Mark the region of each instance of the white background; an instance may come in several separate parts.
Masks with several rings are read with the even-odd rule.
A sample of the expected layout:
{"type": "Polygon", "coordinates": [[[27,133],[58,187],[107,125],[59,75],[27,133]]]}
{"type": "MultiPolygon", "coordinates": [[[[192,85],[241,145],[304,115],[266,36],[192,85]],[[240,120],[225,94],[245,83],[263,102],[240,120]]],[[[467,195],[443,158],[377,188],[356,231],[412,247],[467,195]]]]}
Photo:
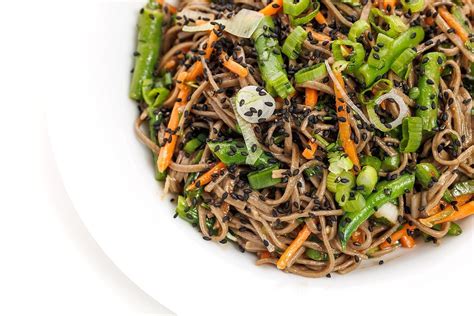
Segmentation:
{"type": "Polygon", "coordinates": [[[0,224],[0,315],[95,315],[146,314],[165,315],[170,313],[127,278],[105,255],[87,231],[73,207],[65,191],[55,164],[47,134],[46,111],[47,103],[54,97],[55,81],[68,79],[59,75],[61,67],[66,67],[65,48],[60,46],[72,25],[67,25],[67,15],[82,15],[87,24],[87,5],[82,1],[2,1],[0,3],[0,224]]]}
{"type": "MultiPolygon", "coordinates": [[[[109,315],[149,313],[156,314],[167,314],[167,310],[133,284],[104,254],[82,224],[66,193],[55,165],[47,135],[46,107],[54,98],[57,81],[68,80],[75,73],[67,73],[68,67],[80,57],[67,44],[71,43],[72,29],[76,31],[88,23],[88,1],[10,1],[0,1],[0,226],[0,315],[30,314],[35,315],[76,314],[85,315],[96,314],[109,315]]],[[[379,314],[387,315],[404,313],[436,315],[439,310],[450,311],[449,305],[456,306],[456,316],[468,314],[471,304],[466,298],[468,293],[472,293],[472,281],[470,288],[439,288],[423,289],[421,284],[406,284],[406,292],[387,293],[387,309],[379,314]],[[420,292],[424,293],[425,301],[414,304],[420,292]],[[427,293],[432,293],[432,301],[426,301],[427,293]],[[408,310],[404,310],[404,301],[412,307],[408,310]]],[[[370,293],[353,293],[362,298],[359,306],[342,306],[345,298],[341,297],[341,307],[349,314],[365,313],[371,308],[370,293]]],[[[472,272],[458,271],[454,261],[451,267],[445,267],[456,281],[466,275],[472,279],[472,272]]],[[[64,99],[65,119],[74,119],[74,111],[81,110],[68,108],[68,102],[64,99]]],[[[77,93],[71,85],[71,99],[77,93]]],[[[316,306],[309,314],[317,314],[316,306]]]]}

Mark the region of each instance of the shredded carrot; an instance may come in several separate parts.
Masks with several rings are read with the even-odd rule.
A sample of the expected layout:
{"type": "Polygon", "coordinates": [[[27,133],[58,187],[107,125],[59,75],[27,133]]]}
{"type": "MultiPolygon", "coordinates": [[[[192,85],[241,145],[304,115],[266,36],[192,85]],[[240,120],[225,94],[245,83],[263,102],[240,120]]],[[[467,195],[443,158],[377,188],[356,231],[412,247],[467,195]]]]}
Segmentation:
{"type": "Polygon", "coordinates": [[[463,27],[454,17],[445,7],[441,7],[437,10],[440,15],[451,28],[455,30],[456,34],[460,37],[463,42],[465,42],[469,40],[469,35],[468,33],[463,27]]]}
{"type": "MultiPolygon", "coordinates": [[[[429,210],[426,212],[428,216],[431,216],[441,211],[442,205],[444,206],[444,209],[448,208],[449,204],[447,202],[443,201],[441,202],[433,208],[429,210]]],[[[472,195],[470,194],[466,194],[468,195],[462,195],[457,197],[455,200],[457,202],[457,206],[460,206],[466,203],[470,200],[472,195]]]]}
{"type": "Polygon", "coordinates": [[[325,24],[327,25],[327,21],[323,14],[320,12],[319,11],[315,17],[316,21],[320,24],[322,25],[325,24]]]}
{"type": "Polygon", "coordinates": [[[271,257],[271,253],[267,251],[264,251],[260,253],[260,259],[266,259],[271,257]]]}
{"type": "Polygon", "coordinates": [[[435,25],[434,24],[434,19],[431,17],[426,17],[424,21],[426,25],[431,26],[435,25]]]}
{"type": "Polygon", "coordinates": [[[439,221],[435,222],[435,224],[438,224],[447,222],[456,221],[464,218],[474,214],[474,201],[470,201],[470,202],[458,207],[458,210],[453,212],[451,215],[439,221]]]}
{"type": "Polygon", "coordinates": [[[203,25],[209,22],[202,20],[197,20],[195,23],[195,25],[200,26],[201,25],[203,25]]]}
{"type": "Polygon", "coordinates": [[[226,170],[226,166],[224,163],[220,162],[213,167],[188,186],[187,190],[193,190],[197,188],[205,185],[211,182],[213,175],[218,173],[222,170],[226,170]],[[196,184],[199,183],[198,185],[196,184]]]}
{"type": "Polygon", "coordinates": [[[165,70],[169,70],[173,69],[176,65],[177,63],[175,59],[173,59],[169,60],[169,61],[165,63],[164,68],[165,70]]]}
{"type": "Polygon", "coordinates": [[[313,141],[311,141],[307,144],[312,148],[305,148],[303,152],[302,151],[302,155],[305,159],[310,160],[314,159],[316,151],[317,151],[317,144],[313,141]]]}
{"type": "Polygon", "coordinates": [[[278,269],[282,270],[286,268],[288,264],[288,263],[296,253],[298,250],[308,238],[310,236],[311,232],[307,226],[306,224],[305,224],[298,234],[297,236],[292,242],[286,249],[277,262],[277,265],[278,269]]]}
{"type": "MultiPolygon", "coordinates": [[[[347,110],[347,106],[343,100],[341,90],[340,92],[337,88],[335,84],[334,88],[336,100],[336,109],[337,115],[339,119],[339,137],[341,141],[345,152],[351,160],[358,168],[360,171],[360,166],[359,159],[356,146],[354,142],[351,137],[352,130],[349,121],[349,116],[347,110]]],[[[334,74],[342,89],[344,89],[345,85],[341,72],[333,69],[334,74]]]]}
{"type": "Polygon", "coordinates": [[[359,229],[352,234],[351,239],[354,242],[358,242],[356,243],[362,244],[364,241],[362,231],[359,229]]]}
{"type": "Polygon", "coordinates": [[[408,236],[403,236],[400,238],[400,242],[404,248],[413,248],[416,244],[416,243],[413,237],[406,235],[408,236]]]}
{"type": "Polygon", "coordinates": [[[306,88],[305,91],[305,105],[311,108],[313,108],[317,105],[318,97],[318,91],[314,89],[308,88],[306,88]]]}
{"type": "Polygon", "coordinates": [[[283,6],[283,0],[275,0],[273,1],[265,7],[259,11],[261,13],[267,16],[275,15],[276,14],[280,11],[283,6]]]}
{"type": "MultiPolygon", "coordinates": [[[[178,86],[179,92],[177,97],[180,101],[176,102],[171,113],[170,118],[168,124],[168,129],[172,130],[176,130],[179,124],[179,119],[180,111],[184,105],[190,92],[190,88],[183,82],[187,76],[187,72],[181,72],[177,77],[178,86]]],[[[168,141],[165,145],[161,147],[157,161],[157,167],[160,172],[164,172],[169,166],[171,164],[172,158],[177,141],[177,135],[170,135],[169,133],[165,133],[164,139],[169,139],[171,136],[171,141],[168,141]]]]}
{"type": "Polygon", "coordinates": [[[325,34],[312,31],[311,32],[312,38],[318,41],[324,42],[325,41],[332,41],[331,37],[325,34]]]}
{"type": "MultiPolygon", "coordinates": [[[[188,75],[187,80],[188,81],[194,81],[198,78],[197,77],[203,74],[203,66],[201,62],[202,61],[196,61],[191,68],[188,75]]],[[[215,31],[211,31],[208,39],[205,51],[205,58],[208,59],[211,57],[214,47],[215,42],[219,39],[215,31]]]]}
{"type": "Polygon", "coordinates": [[[249,73],[248,69],[236,62],[231,58],[227,58],[229,57],[224,53],[222,53],[220,57],[221,60],[224,66],[225,67],[232,72],[236,74],[240,77],[243,78],[247,77],[249,73]]]}
{"type": "Polygon", "coordinates": [[[390,4],[391,12],[393,12],[393,10],[394,10],[397,3],[397,1],[395,0],[384,0],[383,5],[386,10],[387,10],[387,9],[390,4]]]}
{"type": "Polygon", "coordinates": [[[386,241],[385,241],[378,247],[383,250],[388,248],[396,244],[396,242],[400,240],[402,237],[406,236],[410,237],[407,231],[409,230],[413,230],[417,227],[413,226],[411,226],[407,224],[405,224],[402,229],[399,230],[390,236],[390,243],[386,241]]]}

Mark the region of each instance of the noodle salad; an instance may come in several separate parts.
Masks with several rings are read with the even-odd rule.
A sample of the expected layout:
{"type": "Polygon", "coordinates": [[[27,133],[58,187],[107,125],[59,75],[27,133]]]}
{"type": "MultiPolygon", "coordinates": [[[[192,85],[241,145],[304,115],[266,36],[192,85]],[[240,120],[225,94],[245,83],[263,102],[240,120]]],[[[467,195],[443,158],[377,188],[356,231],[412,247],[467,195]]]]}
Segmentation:
{"type": "Polygon", "coordinates": [[[474,214],[474,162],[472,90],[474,86],[474,37],[471,22],[474,15],[474,5],[470,0],[448,1],[426,0],[279,0],[181,1],[177,8],[160,0],[150,0],[139,13],[136,49],[129,96],[138,103],[139,113],[134,126],[138,137],[152,151],[156,180],[164,182],[164,191],[177,196],[176,217],[188,222],[200,232],[204,240],[234,245],[241,251],[255,254],[257,265],[270,264],[283,271],[307,277],[330,277],[333,272],[344,274],[354,270],[365,260],[381,257],[400,248],[412,248],[420,241],[439,243],[443,237],[461,235],[460,220],[474,214]]]}

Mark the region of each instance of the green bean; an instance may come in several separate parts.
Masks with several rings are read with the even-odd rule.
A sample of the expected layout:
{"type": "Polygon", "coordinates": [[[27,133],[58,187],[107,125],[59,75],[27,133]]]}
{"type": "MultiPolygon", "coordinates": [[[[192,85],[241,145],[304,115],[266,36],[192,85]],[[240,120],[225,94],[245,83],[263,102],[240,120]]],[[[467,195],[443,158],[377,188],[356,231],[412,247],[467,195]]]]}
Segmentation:
{"type": "Polygon", "coordinates": [[[138,101],[142,100],[142,87],[144,80],[152,78],[154,69],[158,60],[162,42],[162,29],[163,13],[156,6],[147,5],[141,12],[138,24],[138,38],[137,49],[135,53],[135,65],[130,87],[130,98],[138,101]]]}
{"type": "Polygon", "coordinates": [[[432,131],[437,126],[438,104],[439,85],[441,74],[441,70],[446,60],[446,56],[442,53],[436,52],[432,52],[424,55],[422,59],[421,68],[422,75],[418,81],[418,86],[420,93],[417,102],[416,116],[420,117],[423,121],[423,131],[432,131]]]}

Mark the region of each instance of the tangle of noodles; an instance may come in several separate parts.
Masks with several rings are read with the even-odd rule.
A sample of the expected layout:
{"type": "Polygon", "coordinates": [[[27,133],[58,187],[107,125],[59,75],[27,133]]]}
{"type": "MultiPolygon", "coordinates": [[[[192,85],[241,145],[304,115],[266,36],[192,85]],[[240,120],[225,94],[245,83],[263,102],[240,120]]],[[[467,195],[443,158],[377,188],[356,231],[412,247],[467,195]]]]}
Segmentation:
{"type": "MultiPolygon", "coordinates": [[[[186,196],[186,208],[195,210],[195,225],[205,239],[222,243],[233,242],[242,250],[257,255],[257,264],[277,264],[281,255],[297,237],[305,225],[311,234],[289,259],[284,271],[308,277],[322,277],[334,272],[345,274],[357,268],[362,260],[380,257],[401,247],[398,241],[390,247],[381,247],[405,222],[414,226],[413,237],[421,235],[436,240],[448,234],[452,223],[447,222],[437,227],[427,227],[422,222],[443,200],[445,192],[456,184],[474,178],[474,152],[471,96],[474,80],[470,65],[474,60],[474,55],[437,11],[442,8],[451,9],[451,2],[426,0],[424,9],[417,13],[405,12],[400,4],[390,9],[379,6],[385,14],[399,15],[407,24],[423,26],[425,33],[423,41],[415,47],[418,54],[404,80],[390,70],[383,76],[394,83],[394,90],[408,105],[411,116],[415,116],[418,101],[412,98],[411,88],[416,87],[421,75],[422,55],[428,52],[442,52],[447,58],[439,84],[440,94],[437,117],[438,126],[422,136],[424,141],[415,153],[400,153],[401,133],[399,128],[386,133],[375,129],[349,108],[351,139],[355,143],[358,155],[383,158],[399,156],[401,162],[392,170],[379,170],[379,181],[394,179],[404,173],[413,173],[416,165],[422,162],[433,163],[441,177],[427,189],[416,182],[414,188],[396,199],[398,222],[390,223],[371,217],[359,226],[356,239],[354,235],[343,248],[338,231],[338,225],[345,212],[337,203],[336,195],[328,190],[329,162],[322,138],[331,144],[337,142],[339,130],[335,107],[335,89],[331,77],[297,84],[293,81],[296,70],[319,63],[334,64],[331,42],[338,38],[346,39],[350,27],[359,19],[367,20],[375,1],[361,0],[361,7],[325,0],[320,0],[320,11],[329,24],[319,24],[315,19],[302,26],[331,40],[320,41],[309,38],[303,43],[301,53],[296,60],[283,59],[286,72],[297,91],[286,99],[276,98],[276,109],[272,116],[253,126],[259,145],[279,166],[271,175],[282,182],[259,190],[251,189],[246,175],[258,168],[247,165],[230,165],[202,187],[198,196],[186,196]],[[319,101],[317,107],[305,106],[305,89],[317,90],[319,101]],[[313,158],[305,159],[301,153],[315,142],[318,148],[313,158]],[[316,260],[307,255],[311,250],[320,253],[324,259],[316,260]],[[308,175],[307,170],[317,170],[308,175]]],[[[209,36],[208,30],[192,33],[182,31],[183,25],[194,25],[200,17],[202,22],[228,18],[243,9],[260,10],[270,3],[266,0],[200,1],[185,0],[176,8],[179,19],[173,19],[169,6],[163,9],[165,16],[161,57],[156,64],[157,73],[169,72],[173,78],[168,99],[151,114],[143,100],[139,102],[139,112],[135,125],[138,138],[158,157],[161,147],[168,142],[168,133],[175,132],[177,142],[165,179],[165,191],[179,195],[185,195],[186,186],[218,163],[209,146],[209,142],[243,138],[231,102],[241,88],[250,85],[264,86],[253,41],[222,32],[215,43],[210,59],[204,56],[209,36]],[[183,107],[176,131],[167,128],[171,110],[178,101],[179,88],[178,73],[189,71],[196,62],[202,63],[203,73],[188,84],[191,92],[183,107]],[[223,51],[250,71],[244,79],[223,66],[218,57],[223,51]],[[195,151],[184,151],[185,143],[203,133],[205,139],[195,151]],[[154,133],[150,133],[143,127],[151,115],[160,115],[162,120],[152,126],[154,133]],[[185,16],[192,13],[193,18],[185,16]]],[[[345,73],[345,98],[350,99],[366,117],[366,108],[360,104],[356,95],[366,89],[351,73],[345,73]]],[[[281,10],[273,16],[276,27],[274,33],[281,45],[293,28],[289,19],[281,10]]],[[[400,110],[395,103],[388,101],[377,113],[384,119],[394,121],[400,110]]],[[[473,1],[461,0],[460,10],[470,27],[474,5],[473,1]]],[[[365,31],[358,40],[368,52],[375,44],[374,34],[365,31]]]]}

